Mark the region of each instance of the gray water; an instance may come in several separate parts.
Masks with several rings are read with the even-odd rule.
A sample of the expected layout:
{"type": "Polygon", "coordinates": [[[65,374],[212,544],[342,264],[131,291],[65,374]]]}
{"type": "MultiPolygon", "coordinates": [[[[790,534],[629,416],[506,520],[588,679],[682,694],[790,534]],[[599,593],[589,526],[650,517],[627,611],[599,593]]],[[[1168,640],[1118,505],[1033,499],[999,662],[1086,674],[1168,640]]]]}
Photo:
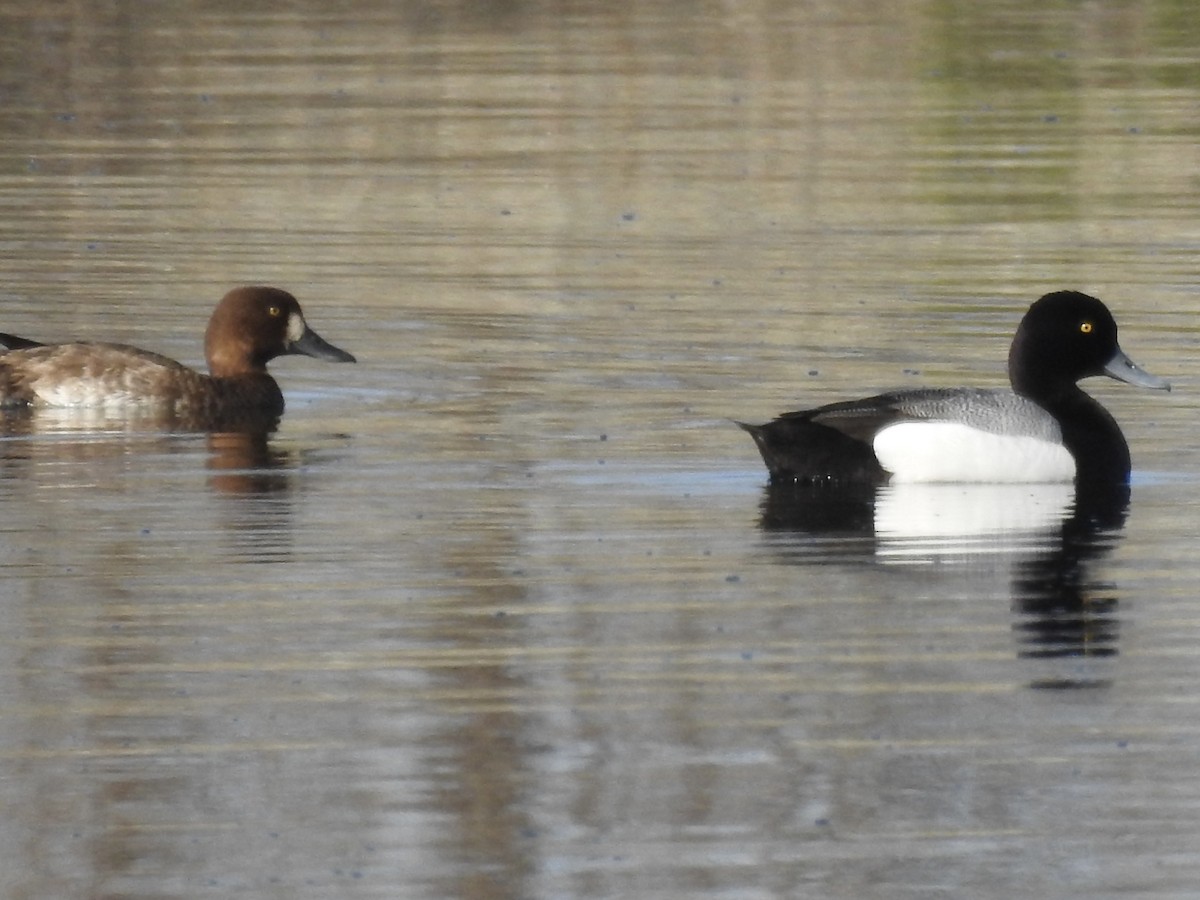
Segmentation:
{"type": "Polygon", "coordinates": [[[44,340],[88,337],[131,342],[202,366],[201,335],[215,301],[233,284],[272,283],[294,291],[320,334],[359,357],[354,367],[292,357],[274,363],[289,409],[270,438],[165,433],[138,422],[49,414],[11,425],[0,442],[0,894],[5,897],[554,898],[1192,897],[1200,880],[1200,616],[1196,602],[1198,255],[1200,248],[1200,25],[1189,4],[521,3],[59,4],[17,0],[0,12],[0,329],[44,340]],[[772,494],[751,441],[730,422],[905,385],[1003,384],[1006,348],[1024,308],[1041,293],[1070,286],[1102,296],[1115,312],[1126,352],[1176,387],[1169,396],[1096,380],[1086,385],[1121,421],[1135,458],[1132,495],[1093,520],[1056,489],[937,486],[833,505],[772,494]]]}

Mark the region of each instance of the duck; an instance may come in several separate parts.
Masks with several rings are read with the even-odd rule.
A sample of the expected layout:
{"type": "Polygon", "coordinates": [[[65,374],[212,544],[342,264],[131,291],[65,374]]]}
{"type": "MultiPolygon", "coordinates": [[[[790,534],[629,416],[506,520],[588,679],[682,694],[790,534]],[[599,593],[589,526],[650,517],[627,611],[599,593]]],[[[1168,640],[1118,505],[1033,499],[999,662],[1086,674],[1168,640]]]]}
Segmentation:
{"type": "Polygon", "coordinates": [[[165,356],[126,344],[86,341],[46,343],[0,332],[0,410],[55,408],[100,409],[113,413],[150,410],[167,413],[194,422],[217,422],[229,419],[277,419],[285,409],[281,388],[267,370],[267,363],[281,355],[298,354],[335,362],[356,362],[355,357],[325,341],[307,324],[297,299],[284,289],[267,286],[241,286],[229,291],[217,305],[207,326],[204,343],[208,375],[165,356]]]}
{"type": "Polygon", "coordinates": [[[1136,365],[1119,346],[1117,324],[1103,301],[1079,291],[1063,290],[1045,294],[1030,306],[1018,325],[1007,360],[1011,389],[963,388],[924,388],[904,389],[787,413],[761,425],[736,422],[751,435],[767,467],[771,483],[850,485],[929,482],[1004,483],[1071,482],[1098,485],[1128,485],[1132,465],[1128,444],[1113,415],[1077,385],[1081,379],[1102,374],[1144,389],[1170,390],[1170,383],[1136,365]]]}

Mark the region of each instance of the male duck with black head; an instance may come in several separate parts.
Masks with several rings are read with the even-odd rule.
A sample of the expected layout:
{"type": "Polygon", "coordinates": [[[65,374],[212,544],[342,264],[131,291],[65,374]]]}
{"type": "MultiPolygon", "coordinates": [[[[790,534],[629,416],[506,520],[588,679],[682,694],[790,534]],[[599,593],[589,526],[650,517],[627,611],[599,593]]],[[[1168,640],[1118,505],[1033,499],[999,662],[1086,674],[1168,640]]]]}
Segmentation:
{"type": "Polygon", "coordinates": [[[1142,388],[1169,390],[1170,384],[1136,366],[1117,344],[1117,324],[1101,300],[1076,291],[1059,291],[1045,295],[1030,306],[1019,326],[1009,352],[1008,369],[1012,390],[959,388],[901,390],[782,415],[766,425],[739,424],[752,435],[775,483],[881,484],[887,482],[1069,482],[1100,487],[1128,484],[1131,465],[1127,443],[1113,416],[1076,384],[1083,378],[1102,374],[1142,388]]]}
{"type": "Polygon", "coordinates": [[[328,343],[307,325],[297,300],[289,292],[268,286],[238,287],[224,296],[212,315],[204,338],[208,376],[164,356],[128,345],[87,341],[45,344],[5,333],[0,338],[0,398],[0,409],[99,408],[114,413],[141,411],[160,413],[173,420],[201,427],[218,427],[227,422],[275,422],[284,410],[284,398],[278,385],[267,371],[266,364],[280,355],[299,354],[335,362],[355,362],[354,356],[328,343]]]}

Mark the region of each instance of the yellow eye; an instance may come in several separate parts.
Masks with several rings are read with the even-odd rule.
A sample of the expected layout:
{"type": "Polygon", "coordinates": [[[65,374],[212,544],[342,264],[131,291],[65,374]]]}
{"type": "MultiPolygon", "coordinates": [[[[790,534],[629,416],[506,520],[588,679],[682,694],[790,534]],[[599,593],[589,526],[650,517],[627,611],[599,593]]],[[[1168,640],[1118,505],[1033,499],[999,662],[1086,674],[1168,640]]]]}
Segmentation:
{"type": "Polygon", "coordinates": [[[1093,324],[1089,321],[1085,321],[1080,324],[1079,329],[1082,334],[1090,334],[1093,329],[1093,324]]]}
{"type": "MultiPolygon", "coordinates": [[[[282,308],[277,305],[273,305],[269,307],[268,312],[271,317],[276,317],[280,316],[282,312],[282,308]]],[[[1090,325],[1089,328],[1090,331],[1090,325]]]]}

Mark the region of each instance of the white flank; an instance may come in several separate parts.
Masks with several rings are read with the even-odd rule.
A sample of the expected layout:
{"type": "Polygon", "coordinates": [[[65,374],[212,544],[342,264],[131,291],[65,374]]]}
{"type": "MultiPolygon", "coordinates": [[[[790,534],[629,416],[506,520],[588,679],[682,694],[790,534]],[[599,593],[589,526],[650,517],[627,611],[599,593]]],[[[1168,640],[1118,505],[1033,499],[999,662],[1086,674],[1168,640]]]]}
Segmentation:
{"type": "Polygon", "coordinates": [[[1062,444],[1025,436],[999,435],[956,423],[930,422],[904,422],[884,428],[875,437],[873,447],[881,465],[891,474],[893,482],[1028,483],[1069,482],[1075,478],[1075,461],[1062,444]]]}
{"type": "Polygon", "coordinates": [[[34,406],[72,409],[124,409],[128,407],[156,407],[166,403],[165,399],[146,392],[148,365],[137,368],[123,368],[113,365],[109,371],[87,372],[81,378],[58,378],[52,369],[33,381],[31,387],[38,398],[34,406]]]}
{"type": "Polygon", "coordinates": [[[154,399],[139,395],[130,387],[123,384],[117,379],[92,379],[84,378],[56,382],[51,379],[35,384],[37,405],[62,408],[108,408],[117,409],[132,406],[154,405],[154,399]]]}

